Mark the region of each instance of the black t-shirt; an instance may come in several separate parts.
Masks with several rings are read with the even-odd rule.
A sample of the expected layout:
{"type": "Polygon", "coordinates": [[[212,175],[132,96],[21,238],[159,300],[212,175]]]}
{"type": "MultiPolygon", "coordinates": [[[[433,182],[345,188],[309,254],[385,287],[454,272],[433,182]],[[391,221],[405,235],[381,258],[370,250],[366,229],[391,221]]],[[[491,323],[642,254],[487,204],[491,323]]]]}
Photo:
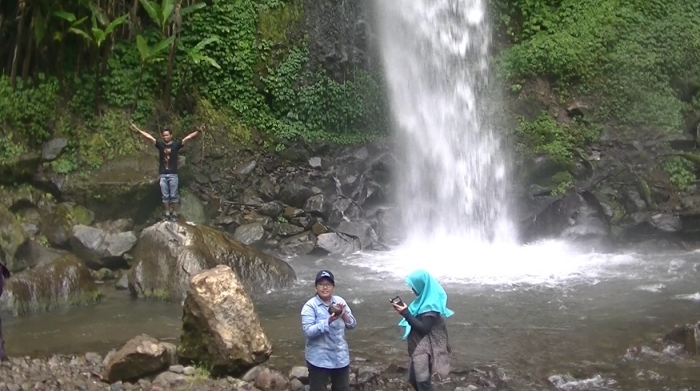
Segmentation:
{"type": "Polygon", "coordinates": [[[168,174],[178,174],[178,155],[179,151],[182,147],[182,141],[172,141],[167,144],[161,140],[157,140],[155,146],[159,151],[159,175],[168,174]]]}

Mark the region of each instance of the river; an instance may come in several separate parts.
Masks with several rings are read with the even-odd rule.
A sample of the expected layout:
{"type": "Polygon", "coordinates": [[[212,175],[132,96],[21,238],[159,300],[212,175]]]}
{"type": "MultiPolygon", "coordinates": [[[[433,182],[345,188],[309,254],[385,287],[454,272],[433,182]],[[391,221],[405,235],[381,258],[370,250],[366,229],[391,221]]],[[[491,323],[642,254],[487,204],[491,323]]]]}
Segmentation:
{"type": "MultiPolygon", "coordinates": [[[[337,292],[349,302],[360,324],[348,337],[353,356],[381,363],[404,362],[405,342],[400,340],[401,331],[396,325],[399,319],[387,303],[397,293],[408,301],[412,294],[401,280],[412,268],[423,267],[440,277],[449,295],[448,306],[457,313],[447,321],[454,352],[453,367],[457,371],[490,365],[499,368],[513,385],[546,384],[548,376],[569,374],[604,389],[640,390],[645,389],[679,389],[700,383],[700,363],[690,357],[647,354],[638,359],[624,358],[628,348],[646,346],[660,351],[655,340],[677,324],[696,322],[700,289],[697,285],[700,261],[700,252],[654,254],[642,253],[607,254],[579,253],[562,242],[547,242],[517,250],[493,251],[492,257],[466,248],[450,257],[427,258],[410,248],[411,255],[398,250],[384,253],[360,253],[344,258],[298,258],[290,261],[300,278],[296,286],[255,297],[255,302],[264,328],[273,342],[274,352],[271,363],[280,368],[303,363],[303,343],[299,315],[301,305],[313,292],[313,277],[319,268],[328,268],[336,272],[337,292]]],[[[105,287],[106,297],[101,304],[6,320],[7,349],[10,355],[38,355],[56,353],[106,352],[141,333],[178,342],[182,309],[179,305],[129,299],[127,293],[105,287]]]]}

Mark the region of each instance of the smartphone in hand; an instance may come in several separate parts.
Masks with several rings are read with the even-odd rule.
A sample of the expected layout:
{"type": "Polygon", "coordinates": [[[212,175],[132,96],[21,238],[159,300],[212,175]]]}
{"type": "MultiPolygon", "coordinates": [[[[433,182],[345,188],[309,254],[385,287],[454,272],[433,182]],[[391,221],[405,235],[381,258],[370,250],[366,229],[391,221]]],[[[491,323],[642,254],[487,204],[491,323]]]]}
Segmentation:
{"type": "Polygon", "coordinates": [[[399,296],[397,296],[391,299],[390,300],[391,303],[394,304],[401,306],[404,306],[404,304],[402,300],[399,296]]]}

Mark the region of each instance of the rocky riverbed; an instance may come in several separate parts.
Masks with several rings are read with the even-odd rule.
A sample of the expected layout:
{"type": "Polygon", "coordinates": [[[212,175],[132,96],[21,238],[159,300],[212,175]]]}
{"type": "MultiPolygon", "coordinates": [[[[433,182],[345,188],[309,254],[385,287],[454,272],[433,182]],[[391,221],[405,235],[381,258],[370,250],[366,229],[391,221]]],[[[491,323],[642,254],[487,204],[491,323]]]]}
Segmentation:
{"type": "MultiPolygon", "coordinates": [[[[226,377],[212,378],[207,370],[199,367],[182,365],[171,365],[165,371],[130,382],[126,381],[118,381],[111,383],[103,378],[110,355],[104,358],[97,353],[87,353],[83,355],[55,355],[46,358],[14,357],[0,365],[0,391],[41,391],[58,390],[62,391],[75,390],[88,391],[107,390],[111,391],[130,390],[156,391],[171,390],[217,390],[240,391],[308,390],[308,372],[305,367],[298,366],[284,371],[263,365],[253,368],[240,378],[226,377]]],[[[353,390],[409,390],[410,386],[405,380],[406,368],[393,364],[386,367],[374,366],[357,358],[352,365],[351,384],[353,390]]],[[[443,382],[436,385],[437,390],[454,390],[458,391],[509,388],[497,370],[481,369],[474,369],[461,373],[455,374],[443,382]]]]}

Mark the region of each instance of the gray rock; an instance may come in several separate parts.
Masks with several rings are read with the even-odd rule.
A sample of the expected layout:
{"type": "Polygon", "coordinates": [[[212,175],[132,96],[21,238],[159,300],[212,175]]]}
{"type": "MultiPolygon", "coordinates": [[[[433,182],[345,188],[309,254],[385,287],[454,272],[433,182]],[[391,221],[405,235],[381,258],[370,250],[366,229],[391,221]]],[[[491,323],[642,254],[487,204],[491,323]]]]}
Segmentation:
{"type": "Polygon", "coordinates": [[[292,379],[297,379],[303,383],[304,384],[308,384],[308,380],[309,372],[308,368],[303,366],[295,366],[290,370],[289,374],[289,378],[292,379]]]}
{"type": "Polygon", "coordinates": [[[181,365],[171,365],[168,370],[171,372],[178,374],[183,374],[184,372],[184,367],[181,365]]]}
{"type": "Polygon", "coordinates": [[[197,373],[196,368],[189,366],[188,366],[183,369],[183,373],[187,376],[193,376],[197,373]]]}
{"type": "Polygon", "coordinates": [[[239,226],[235,231],[233,235],[234,239],[246,245],[259,244],[263,242],[267,236],[262,222],[256,222],[239,226]]]}
{"type": "Polygon", "coordinates": [[[42,160],[46,161],[50,161],[54,160],[59,157],[68,144],[68,140],[65,138],[53,138],[43,144],[42,149],[42,160]]]}
{"type": "Polygon", "coordinates": [[[154,379],[153,383],[157,384],[166,385],[179,385],[185,383],[186,379],[185,375],[168,371],[161,373],[154,379]]]}

